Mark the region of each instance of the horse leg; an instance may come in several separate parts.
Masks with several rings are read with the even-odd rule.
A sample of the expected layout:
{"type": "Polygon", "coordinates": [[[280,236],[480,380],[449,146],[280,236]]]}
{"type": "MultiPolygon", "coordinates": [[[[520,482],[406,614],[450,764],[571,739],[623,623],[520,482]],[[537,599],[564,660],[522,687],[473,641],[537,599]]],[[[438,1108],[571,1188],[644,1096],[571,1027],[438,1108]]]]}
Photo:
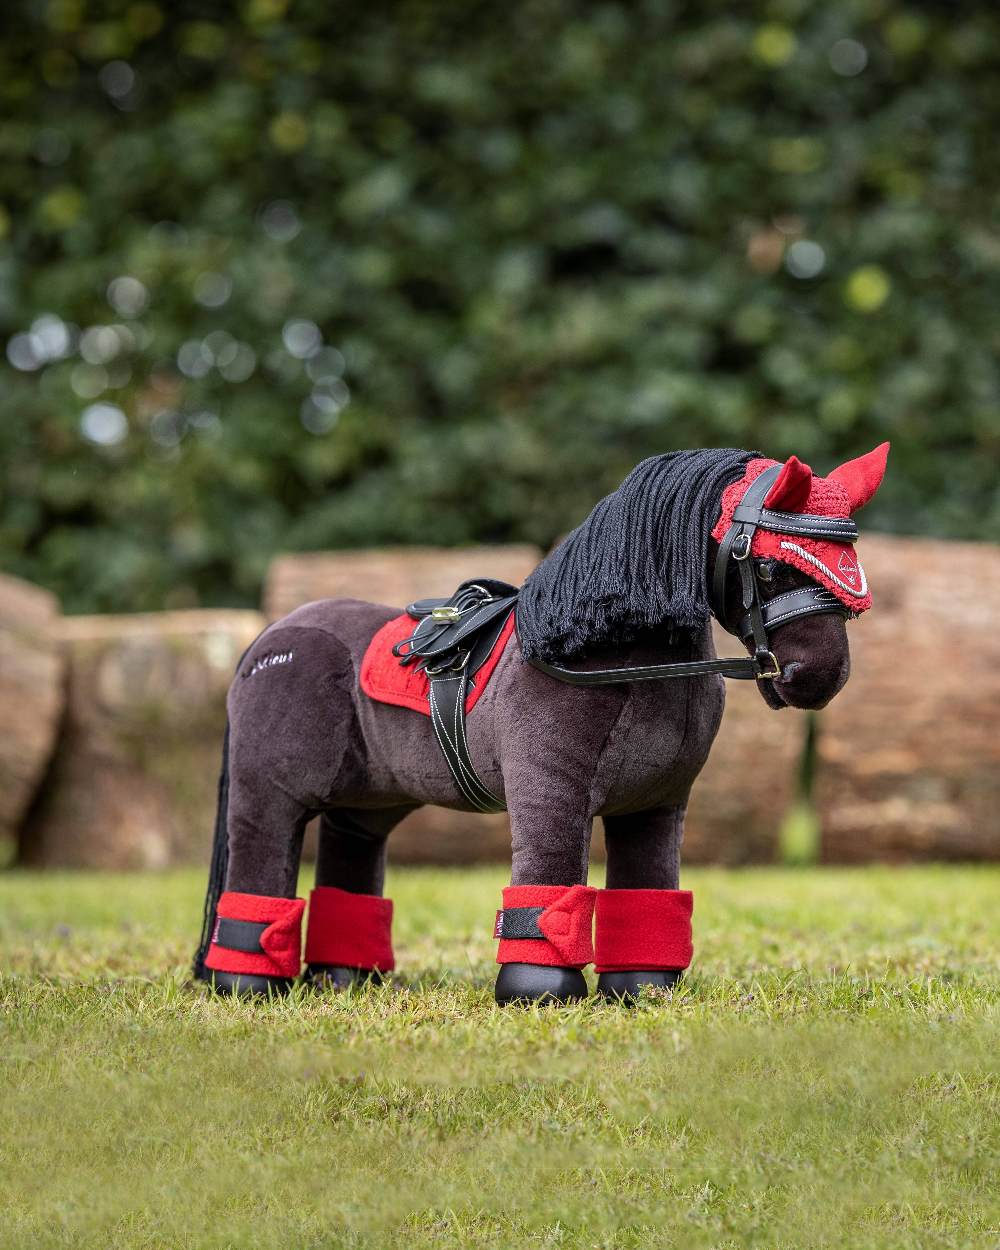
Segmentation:
{"type": "Polygon", "coordinates": [[[496,961],[501,964],[494,993],[499,1004],[536,1001],[565,1002],[587,997],[587,986],[581,969],[592,960],[592,920],[595,891],[586,885],[592,818],[579,786],[567,777],[564,784],[540,784],[536,776],[512,787],[505,773],[512,838],[512,884],[503,890],[503,905],[494,935],[501,939],[496,961]]]}
{"type": "Polygon", "coordinates": [[[377,983],[394,965],[391,941],[392,902],[383,897],[388,832],[417,805],[405,805],[382,810],[330,809],[321,815],[315,887],[311,894],[306,944],[306,977],[319,988],[339,989],[370,981],[377,983]]]}
{"type": "Polygon", "coordinates": [[[228,798],[228,863],[224,892],[219,900],[214,936],[205,962],[215,989],[242,996],[281,993],[288,989],[300,970],[302,900],[295,898],[303,835],[311,810],[267,778],[265,770],[241,765],[238,749],[231,747],[228,798]]]}
{"type": "Polygon", "coordinates": [[[598,994],[631,1001],[643,985],[667,989],[675,984],[690,961],[691,947],[690,926],[691,894],[678,889],[681,846],[686,803],[631,814],[604,818],[607,853],[606,888],[598,893],[596,904],[595,966],[598,972],[598,994]]]}

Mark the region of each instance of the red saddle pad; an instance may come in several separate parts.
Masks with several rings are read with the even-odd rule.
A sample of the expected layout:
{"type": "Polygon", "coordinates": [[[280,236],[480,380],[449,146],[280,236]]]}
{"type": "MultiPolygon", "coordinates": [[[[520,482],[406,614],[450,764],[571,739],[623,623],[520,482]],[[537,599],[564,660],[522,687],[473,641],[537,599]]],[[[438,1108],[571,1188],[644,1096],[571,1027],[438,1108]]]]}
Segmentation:
{"type": "MultiPolygon", "coordinates": [[[[402,666],[392,651],[393,646],[413,633],[417,622],[405,613],[386,623],[374,636],[363,657],[360,674],[360,684],[363,692],[376,701],[407,707],[426,715],[430,715],[428,699],[429,680],[424,673],[411,666],[402,666]]],[[[466,713],[470,712],[482,694],[505,648],[515,631],[515,615],[512,609],[488,657],[471,678],[465,704],[466,713]]]]}

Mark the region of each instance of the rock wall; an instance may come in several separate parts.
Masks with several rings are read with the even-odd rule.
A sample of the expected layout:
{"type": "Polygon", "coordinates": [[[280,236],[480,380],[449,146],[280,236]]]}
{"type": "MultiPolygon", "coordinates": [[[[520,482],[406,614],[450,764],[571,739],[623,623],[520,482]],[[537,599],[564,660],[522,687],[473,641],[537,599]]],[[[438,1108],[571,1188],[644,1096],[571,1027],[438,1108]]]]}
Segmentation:
{"type": "Polygon", "coordinates": [[[1000,546],[869,536],[858,547],[875,597],[872,610],[850,626],[853,674],[847,686],[820,716],[816,797],[822,828],[822,856],[827,862],[928,859],[1000,859],[1000,546]]]}
{"type": "Polygon", "coordinates": [[[540,549],[527,543],[463,548],[413,547],[278,556],[270,566],[264,590],[264,611],[269,621],[277,619],[302,604],[322,598],[352,597],[402,608],[418,598],[450,595],[462,581],[478,576],[491,577],[519,586],[543,557],[540,549]]]}
{"type": "MultiPolygon", "coordinates": [[[[208,862],[226,692],[237,657],[265,623],[255,612],[190,612],[128,617],[59,618],[51,597],[6,577],[0,580],[0,705],[8,731],[0,740],[0,834],[23,823],[19,851],[25,863],[117,868],[162,866],[184,860],[208,862]],[[62,712],[64,686],[67,700],[57,751],[45,773],[62,712]]],[[[1000,860],[1000,548],[866,535],[860,550],[876,598],[873,611],[850,625],[854,673],[846,688],[820,716],[815,794],[822,827],[822,855],[829,863],[924,858],[1000,860]]],[[[773,860],[783,817],[793,801],[806,728],[803,713],[765,708],[753,683],[729,682],[726,717],[711,757],[695,788],[687,822],[686,862],[741,863],[773,860]]],[[[271,620],[310,599],[349,595],[402,605],[413,597],[449,592],[470,574],[492,575],[519,584],[540,557],[533,547],[499,547],[454,551],[414,549],[282,557],[268,578],[266,609],[271,620]]],[[[509,857],[509,832],[505,816],[484,817],[427,808],[410,816],[392,836],[394,862],[462,863],[509,857]]],[[[735,641],[719,634],[718,650],[733,653],[735,641]]],[[[599,823],[594,838],[595,859],[603,853],[599,823]]]]}
{"type": "Polygon", "coordinates": [[[259,613],[240,611],[192,611],[142,615],[63,618],[56,632],[67,661],[67,708],[59,744],[42,792],[20,839],[20,858],[24,864],[115,869],[160,868],[181,860],[208,861],[225,716],[225,695],[239,656],[265,625],[259,613]]]}
{"type": "Polygon", "coordinates": [[[17,579],[0,574],[0,762],[0,839],[15,838],[43,777],[55,746],[64,703],[63,656],[55,635],[59,620],[59,607],[54,595],[17,579]]]}

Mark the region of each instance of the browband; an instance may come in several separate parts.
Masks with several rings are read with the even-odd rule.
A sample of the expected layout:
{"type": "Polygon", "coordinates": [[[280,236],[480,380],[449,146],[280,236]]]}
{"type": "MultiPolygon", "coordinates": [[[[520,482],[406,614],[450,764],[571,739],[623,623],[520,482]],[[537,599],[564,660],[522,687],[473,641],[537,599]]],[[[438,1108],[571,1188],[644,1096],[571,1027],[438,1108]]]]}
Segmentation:
{"type": "Polygon", "coordinates": [[[815,538],[824,538],[843,543],[855,543],[859,536],[859,532],[853,519],[828,517],[817,514],[777,512],[766,508],[761,508],[758,519],[754,522],[752,513],[744,511],[745,503],[741,502],[734,511],[733,522],[751,521],[759,528],[782,534],[815,538]]]}

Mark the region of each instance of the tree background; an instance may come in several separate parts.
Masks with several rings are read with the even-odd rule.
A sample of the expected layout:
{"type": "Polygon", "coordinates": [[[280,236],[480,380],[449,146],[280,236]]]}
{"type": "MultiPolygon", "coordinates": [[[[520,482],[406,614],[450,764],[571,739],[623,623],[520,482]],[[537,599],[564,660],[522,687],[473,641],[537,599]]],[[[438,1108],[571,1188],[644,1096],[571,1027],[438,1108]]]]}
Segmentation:
{"type": "Polygon", "coordinates": [[[866,0],[781,0],[750,6],[646,0],[636,3],[395,3],[13,0],[0,18],[0,336],[0,567],[55,589],[71,612],[253,603],[275,551],[417,542],[552,541],[645,455],[685,446],[736,445],[805,458],[821,472],[887,438],[894,444],[888,481],[864,518],[871,528],[1000,540],[1000,413],[996,132],[1000,129],[997,7],[866,0]]]}

